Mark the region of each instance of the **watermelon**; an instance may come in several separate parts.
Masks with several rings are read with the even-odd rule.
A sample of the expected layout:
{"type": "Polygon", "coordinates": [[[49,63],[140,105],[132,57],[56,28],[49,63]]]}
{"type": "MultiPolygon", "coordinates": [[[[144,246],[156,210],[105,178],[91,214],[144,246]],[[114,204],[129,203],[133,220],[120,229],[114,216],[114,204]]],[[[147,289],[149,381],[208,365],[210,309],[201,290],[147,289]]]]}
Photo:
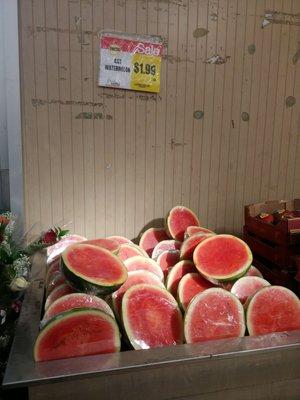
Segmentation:
{"type": "Polygon", "coordinates": [[[186,239],[183,243],[180,250],[180,259],[183,260],[193,260],[193,254],[194,250],[199,243],[208,238],[214,236],[214,234],[212,233],[197,233],[186,239]]]}
{"type": "Polygon", "coordinates": [[[300,330],[300,302],[297,296],[287,288],[279,286],[267,286],[257,292],[249,301],[246,314],[247,325],[248,331],[250,335],[257,335],[278,332],[296,330],[300,330]]]}
{"type": "Polygon", "coordinates": [[[174,267],[170,269],[167,278],[166,283],[166,287],[169,292],[176,298],[177,296],[177,290],[179,282],[184,275],[191,272],[197,272],[197,271],[192,261],[184,260],[183,261],[179,261],[174,267]]]}
{"type": "Polygon", "coordinates": [[[67,247],[73,244],[87,240],[85,237],[74,234],[72,235],[67,235],[63,237],[60,241],[53,245],[48,247],[47,250],[47,262],[48,264],[58,257],[67,247]]]}
{"type": "Polygon", "coordinates": [[[52,291],[48,296],[46,299],[45,305],[44,307],[46,311],[52,303],[59,298],[65,295],[72,293],[74,293],[74,289],[72,287],[65,283],[62,284],[58,286],[54,289],[52,291]]]}
{"type": "Polygon", "coordinates": [[[263,278],[263,277],[262,273],[254,266],[252,264],[246,274],[246,276],[255,276],[263,278]]]}
{"type": "Polygon", "coordinates": [[[85,244],[90,244],[96,246],[100,246],[98,247],[104,248],[114,253],[115,253],[118,251],[119,247],[120,246],[118,242],[112,239],[107,239],[109,238],[103,239],[105,238],[101,238],[97,239],[89,240],[82,242],[85,244]]]}
{"type": "Polygon", "coordinates": [[[178,250],[168,250],[163,252],[162,252],[157,259],[157,263],[160,267],[163,272],[165,278],[166,278],[171,267],[172,267],[177,263],[179,262],[180,256],[180,251],[178,250]]]}
{"type": "Polygon", "coordinates": [[[198,226],[188,226],[186,229],[185,234],[185,238],[187,238],[195,234],[202,233],[214,233],[214,232],[206,228],[198,226]]]}
{"type": "Polygon", "coordinates": [[[48,322],[39,333],[34,346],[34,361],[44,361],[90,355],[116,352],[120,350],[120,335],[118,327],[115,320],[109,315],[98,309],[79,308],[66,311],[55,316],[51,319],[48,322]]]}
{"type": "Polygon", "coordinates": [[[194,251],[193,258],[195,266],[201,274],[209,279],[220,281],[228,281],[236,279],[244,275],[250,267],[253,259],[251,251],[247,244],[240,239],[234,236],[225,234],[210,237],[198,244],[194,251]]]}
{"type": "Polygon", "coordinates": [[[131,243],[133,242],[129,239],[125,237],[121,236],[112,236],[105,238],[111,240],[112,240],[116,242],[120,245],[124,243],[131,243]]]}
{"type": "Polygon", "coordinates": [[[118,257],[123,261],[124,261],[129,258],[136,256],[140,256],[149,257],[148,255],[143,249],[136,245],[132,243],[124,243],[120,245],[118,252],[118,257]]]}
{"type": "Polygon", "coordinates": [[[102,299],[96,296],[83,293],[72,293],[59,298],[50,305],[44,315],[43,322],[47,321],[57,315],[68,310],[76,308],[93,308],[98,309],[104,312],[114,318],[113,312],[107,303],[102,299]]]}
{"type": "Polygon", "coordinates": [[[242,302],[240,303],[245,304],[248,298],[253,295],[259,290],[264,287],[269,285],[271,284],[264,279],[256,276],[244,276],[237,280],[233,285],[230,292],[237,296],[237,298],[242,302]]]}
{"type": "Polygon", "coordinates": [[[147,284],[140,284],[134,286],[127,290],[123,298],[122,307],[122,318],[127,336],[134,349],[146,349],[158,347],[174,345],[182,343],[183,339],[183,329],[182,316],[176,301],[168,291],[160,287],[147,284]]]}
{"type": "Polygon", "coordinates": [[[157,244],[153,250],[152,255],[152,259],[157,260],[160,254],[165,251],[172,250],[180,250],[182,243],[178,241],[172,240],[163,240],[157,244]]]}
{"type": "Polygon", "coordinates": [[[145,270],[149,272],[151,272],[158,276],[160,280],[163,280],[164,276],[162,271],[159,265],[153,260],[149,258],[146,258],[142,256],[136,256],[128,259],[124,261],[124,264],[127,269],[128,272],[130,272],[138,270],[145,270]]]}
{"type": "Polygon", "coordinates": [[[168,235],[165,229],[163,228],[148,228],[142,235],[140,239],[139,246],[147,252],[151,258],[154,247],[163,240],[165,240],[169,239],[168,235]]]}
{"type": "Polygon", "coordinates": [[[122,300],[125,293],[128,289],[134,285],[145,283],[145,284],[149,284],[161,287],[161,288],[165,288],[163,283],[157,276],[150,272],[142,270],[138,271],[128,272],[128,277],[125,283],[116,291],[112,295],[112,304],[116,315],[120,320],[121,314],[121,310],[122,300]]]}
{"type": "Polygon", "coordinates": [[[67,283],[65,277],[59,272],[57,272],[53,274],[46,287],[46,296],[48,296],[54,289],[62,284],[67,283]]]}
{"type": "Polygon", "coordinates": [[[167,230],[170,236],[174,239],[180,241],[184,241],[184,236],[186,229],[190,226],[199,226],[200,224],[198,219],[196,215],[189,209],[183,206],[176,206],[171,209],[168,215],[166,220],[167,230]]]}
{"type": "Polygon", "coordinates": [[[59,257],[51,263],[47,269],[45,280],[45,281],[46,286],[53,276],[55,276],[59,271],[60,273],[60,257],[59,257]]]}
{"type": "Polygon", "coordinates": [[[124,283],[127,278],[127,271],[124,265],[118,257],[106,249],[88,244],[81,243],[70,246],[62,253],[61,260],[61,269],[68,282],[77,290],[89,293],[104,295],[109,294],[116,290],[124,283]]]}
{"type": "Polygon", "coordinates": [[[242,305],[238,299],[231,293],[221,288],[210,288],[201,293],[197,294],[190,303],[185,314],[184,329],[185,338],[187,343],[194,343],[218,339],[239,337],[243,337],[245,333],[245,329],[244,310],[242,305]]]}
{"type": "Polygon", "coordinates": [[[178,301],[181,307],[185,311],[189,304],[195,295],[215,286],[212,283],[208,281],[197,272],[196,273],[192,272],[193,273],[188,273],[183,276],[178,285],[177,294],[178,301]]]}

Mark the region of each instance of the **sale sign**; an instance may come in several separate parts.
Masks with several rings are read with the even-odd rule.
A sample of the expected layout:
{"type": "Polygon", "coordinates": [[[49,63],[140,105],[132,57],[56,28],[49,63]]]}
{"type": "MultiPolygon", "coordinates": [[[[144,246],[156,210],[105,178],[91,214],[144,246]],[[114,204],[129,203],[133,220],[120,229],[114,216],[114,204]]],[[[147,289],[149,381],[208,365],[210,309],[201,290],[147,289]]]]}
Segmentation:
{"type": "Polygon", "coordinates": [[[119,88],[158,93],[160,90],[160,73],[163,45],[161,37],[153,36],[130,35],[126,34],[109,32],[103,32],[100,36],[100,57],[99,86],[119,88]]]}

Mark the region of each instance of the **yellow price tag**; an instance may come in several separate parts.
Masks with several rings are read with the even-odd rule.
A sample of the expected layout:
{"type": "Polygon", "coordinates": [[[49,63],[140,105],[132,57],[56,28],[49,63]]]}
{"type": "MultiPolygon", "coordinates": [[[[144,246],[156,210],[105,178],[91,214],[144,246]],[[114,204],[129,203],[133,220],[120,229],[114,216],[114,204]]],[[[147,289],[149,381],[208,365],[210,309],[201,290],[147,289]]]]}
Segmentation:
{"type": "Polygon", "coordinates": [[[153,92],[158,93],[160,90],[160,77],[161,57],[159,56],[148,55],[136,53],[137,54],[133,54],[132,58],[131,89],[135,90],[153,92]]]}

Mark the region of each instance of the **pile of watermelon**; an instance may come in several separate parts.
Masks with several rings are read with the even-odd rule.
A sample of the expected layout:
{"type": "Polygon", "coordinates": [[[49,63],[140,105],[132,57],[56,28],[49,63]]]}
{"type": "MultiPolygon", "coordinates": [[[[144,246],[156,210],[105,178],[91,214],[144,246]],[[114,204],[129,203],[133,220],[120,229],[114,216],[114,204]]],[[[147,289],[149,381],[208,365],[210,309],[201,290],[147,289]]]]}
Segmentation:
{"type": "Polygon", "coordinates": [[[197,216],[185,206],[176,206],[167,214],[165,228],[149,228],[141,234],[138,245],[126,238],[118,236],[92,240],[76,235],[70,235],[48,250],[48,262],[45,286],[46,297],[40,331],[36,340],[34,351],[34,360],[41,361],[88,355],[110,353],[128,349],[143,349],[226,338],[242,337],[246,334],[253,335],[300,329],[300,302],[297,296],[287,288],[270,285],[263,277],[259,270],[252,265],[252,254],[247,244],[237,237],[226,234],[217,234],[201,226],[197,216]]]}

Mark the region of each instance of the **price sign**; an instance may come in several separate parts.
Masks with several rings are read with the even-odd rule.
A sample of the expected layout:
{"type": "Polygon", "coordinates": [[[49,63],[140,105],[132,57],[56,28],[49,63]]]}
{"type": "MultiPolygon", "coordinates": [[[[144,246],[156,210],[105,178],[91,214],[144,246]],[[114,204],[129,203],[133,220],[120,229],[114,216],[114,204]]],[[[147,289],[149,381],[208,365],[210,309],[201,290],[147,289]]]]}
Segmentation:
{"type": "Polygon", "coordinates": [[[106,32],[101,34],[100,41],[100,62],[99,85],[103,86],[128,89],[151,92],[159,92],[160,88],[160,73],[162,52],[163,48],[162,39],[158,37],[121,34],[117,34],[110,32],[106,32]]]}

